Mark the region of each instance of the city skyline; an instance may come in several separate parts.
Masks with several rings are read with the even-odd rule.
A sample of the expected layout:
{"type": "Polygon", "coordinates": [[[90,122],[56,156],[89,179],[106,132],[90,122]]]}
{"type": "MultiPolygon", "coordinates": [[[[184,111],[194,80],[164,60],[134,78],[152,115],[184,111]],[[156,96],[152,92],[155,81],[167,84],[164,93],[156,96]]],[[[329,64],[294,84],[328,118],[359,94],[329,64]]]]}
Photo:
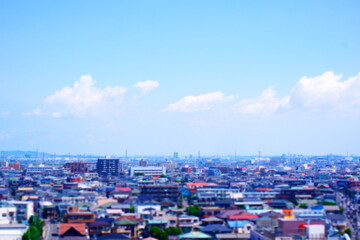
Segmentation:
{"type": "Polygon", "coordinates": [[[0,151],[37,149],[57,153],[81,153],[121,155],[126,151],[141,155],[166,155],[175,152],[197,155],[199,150],[205,155],[233,155],[235,151],[240,155],[256,155],[259,151],[268,156],[291,152],[305,155],[360,154],[356,138],[360,133],[359,121],[360,111],[360,39],[358,2],[317,1],[291,2],[186,1],[176,2],[157,1],[145,2],[124,2],[110,1],[106,3],[81,1],[43,2],[39,4],[16,2],[0,2],[0,30],[4,37],[0,39],[0,132],[0,151]]]}

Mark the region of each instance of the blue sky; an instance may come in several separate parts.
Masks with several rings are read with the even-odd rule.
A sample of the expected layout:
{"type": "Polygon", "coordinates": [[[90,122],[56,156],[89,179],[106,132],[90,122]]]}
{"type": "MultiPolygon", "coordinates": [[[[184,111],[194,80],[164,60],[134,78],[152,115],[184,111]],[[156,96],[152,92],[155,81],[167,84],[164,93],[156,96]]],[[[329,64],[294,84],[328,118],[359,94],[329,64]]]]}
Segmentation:
{"type": "Polygon", "coordinates": [[[0,5],[0,150],[35,150],[64,153],[123,154],[126,148],[130,154],[170,154],[175,151],[183,154],[196,154],[199,149],[205,155],[221,154],[255,155],[260,149],[266,156],[290,152],[302,154],[360,154],[358,147],[360,102],[360,18],[359,1],[122,1],[4,1],[0,5]]]}

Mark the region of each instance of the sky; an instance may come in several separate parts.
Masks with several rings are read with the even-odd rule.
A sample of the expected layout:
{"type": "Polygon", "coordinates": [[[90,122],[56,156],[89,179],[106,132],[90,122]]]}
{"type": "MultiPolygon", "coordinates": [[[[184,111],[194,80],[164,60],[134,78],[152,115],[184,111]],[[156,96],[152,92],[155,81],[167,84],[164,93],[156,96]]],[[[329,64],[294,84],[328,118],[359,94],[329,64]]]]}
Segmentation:
{"type": "Polygon", "coordinates": [[[0,150],[36,150],[54,153],[121,155],[127,150],[129,155],[170,155],[176,151],[182,156],[190,154],[219,155],[257,155],[260,150],[264,156],[291,153],[308,155],[325,154],[360,154],[358,139],[360,135],[360,33],[360,1],[239,1],[235,0],[221,1],[202,0],[194,1],[19,1],[0,1],[0,150]]]}

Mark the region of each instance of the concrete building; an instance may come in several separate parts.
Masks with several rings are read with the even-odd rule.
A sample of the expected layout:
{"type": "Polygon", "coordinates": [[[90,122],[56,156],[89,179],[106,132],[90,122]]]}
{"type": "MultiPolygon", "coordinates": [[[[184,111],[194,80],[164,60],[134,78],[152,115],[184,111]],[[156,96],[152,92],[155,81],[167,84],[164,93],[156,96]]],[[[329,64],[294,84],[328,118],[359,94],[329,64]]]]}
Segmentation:
{"type": "Polygon", "coordinates": [[[148,166],[148,162],[146,160],[142,159],[139,161],[139,166],[142,167],[147,167],[148,166]]]}
{"type": "Polygon", "coordinates": [[[10,224],[15,223],[16,217],[16,209],[15,205],[11,204],[7,202],[2,201],[1,203],[0,201],[0,224],[10,224]]]}
{"type": "Polygon", "coordinates": [[[24,233],[27,231],[28,228],[29,227],[24,224],[0,224],[0,233],[1,239],[12,240],[21,240],[24,233]]]}
{"type": "Polygon", "coordinates": [[[85,173],[90,171],[87,169],[87,165],[85,163],[78,161],[80,162],[67,162],[64,166],[65,168],[70,170],[71,173],[85,173]]]}
{"type": "Polygon", "coordinates": [[[15,170],[20,170],[20,164],[16,159],[16,161],[9,164],[9,167],[15,170]]]}
{"type": "Polygon", "coordinates": [[[52,173],[55,169],[56,171],[56,168],[52,166],[46,166],[41,164],[37,166],[29,166],[27,169],[27,173],[37,173],[41,174],[52,173]]]}
{"type": "Polygon", "coordinates": [[[160,164],[165,167],[168,171],[172,171],[176,168],[177,164],[173,161],[169,160],[160,164]]]}
{"type": "Polygon", "coordinates": [[[200,188],[198,189],[197,190],[197,195],[198,199],[233,199],[236,194],[240,193],[240,189],[236,188],[200,188]]]}
{"type": "Polygon", "coordinates": [[[176,203],[179,201],[180,191],[178,186],[176,185],[145,185],[141,187],[141,195],[146,196],[148,196],[153,200],[160,202],[164,200],[168,200],[173,202],[176,203]]]}
{"type": "Polygon", "coordinates": [[[130,170],[130,176],[132,177],[136,175],[153,176],[159,176],[163,174],[166,174],[166,168],[164,167],[159,167],[149,166],[147,167],[131,167],[130,170]]]}
{"type": "Polygon", "coordinates": [[[34,215],[34,202],[30,201],[10,201],[7,203],[12,204],[16,207],[16,221],[25,221],[29,220],[30,217],[34,215]]]}
{"type": "Polygon", "coordinates": [[[99,176],[106,177],[115,177],[120,175],[121,169],[121,164],[119,159],[98,159],[97,164],[97,171],[99,175],[99,176]]]}

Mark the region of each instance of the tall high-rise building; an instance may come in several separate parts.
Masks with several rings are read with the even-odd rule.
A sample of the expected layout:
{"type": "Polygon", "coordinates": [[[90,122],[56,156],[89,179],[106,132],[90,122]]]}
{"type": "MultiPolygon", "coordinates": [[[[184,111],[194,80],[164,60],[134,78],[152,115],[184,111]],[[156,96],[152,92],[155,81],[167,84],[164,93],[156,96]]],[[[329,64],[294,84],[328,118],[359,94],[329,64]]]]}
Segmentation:
{"type": "Polygon", "coordinates": [[[97,162],[97,171],[99,175],[99,176],[106,177],[111,177],[109,176],[115,177],[120,175],[121,169],[121,164],[119,159],[98,159],[97,162]]]}
{"type": "Polygon", "coordinates": [[[173,155],[173,159],[178,159],[179,157],[179,156],[178,152],[174,152],[173,155]]]}

